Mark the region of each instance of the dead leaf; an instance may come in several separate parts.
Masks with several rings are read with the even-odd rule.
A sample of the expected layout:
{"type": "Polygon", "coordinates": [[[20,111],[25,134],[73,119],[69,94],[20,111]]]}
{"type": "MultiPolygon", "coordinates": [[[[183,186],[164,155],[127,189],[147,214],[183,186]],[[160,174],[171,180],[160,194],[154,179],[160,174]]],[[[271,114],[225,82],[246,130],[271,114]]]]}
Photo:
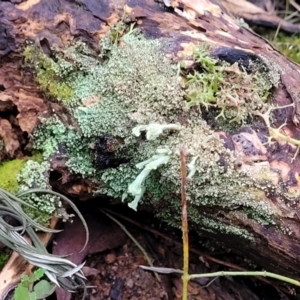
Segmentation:
{"type": "MultiPolygon", "coordinates": [[[[75,217],[72,223],[66,223],[63,231],[56,236],[55,245],[53,245],[53,254],[58,255],[66,255],[70,254],[67,258],[78,265],[84,260],[87,255],[118,247],[125,243],[127,237],[120,227],[105,218],[97,218],[92,215],[85,215],[84,217],[88,226],[90,235],[88,244],[84,251],[80,252],[85,240],[85,231],[79,218],[75,217]]],[[[56,290],[57,299],[63,300],[67,300],[71,299],[71,294],[61,289],[56,290]]]]}

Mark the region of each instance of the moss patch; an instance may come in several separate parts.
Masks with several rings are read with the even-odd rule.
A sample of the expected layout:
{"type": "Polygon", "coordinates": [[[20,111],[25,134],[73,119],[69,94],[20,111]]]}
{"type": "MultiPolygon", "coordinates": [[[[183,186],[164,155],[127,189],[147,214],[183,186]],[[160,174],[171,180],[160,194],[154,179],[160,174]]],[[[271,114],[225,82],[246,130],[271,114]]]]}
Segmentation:
{"type": "Polygon", "coordinates": [[[27,160],[15,159],[14,160],[2,163],[2,165],[0,165],[0,187],[12,193],[16,193],[18,189],[18,186],[17,177],[21,170],[24,166],[27,160]]]}
{"type": "Polygon", "coordinates": [[[72,97],[73,93],[72,89],[69,84],[66,80],[68,72],[68,66],[65,66],[65,74],[63,71],[63,66],[58,64],[51,59],[46,55],[39,50],[37,50],[33,45],[28,45],[23,52],[25,63],[33,67],[35,74],[35,78],[41,89],[43,91],[50,95],[56,99],[62,101],[68,101],[72,97]]]}
{"type": "Polygon", "coordinates": [[[250,61],[250,66],[251,72],[245,70],[236,63],[232,65],[210,57],[208,50],[204,47],[199,47],[194,50],[192,59],[195,60],[196,66],[199,70],[194,70],[187,75],[187,96],[186,96],[189,106],[199,105],[213,113],[216,123],[225,130],[229,128],[231,129],[238,128],[242,125],[249,123],[252,119],[252,112],[258,110],[265,110],[268,106],[267,102],[272,88],[274,85],[274,81],[269,73],[263,65],[262,67],[263,62],[250,61]]]}
{"type": "Polygon", "coordinates": [[[283,33],[279,33],[275,40],[270,39],[273,45],[276,49],[277,49],[283,54],[292,60],[298,63],[300,63],[300,37],[298,36],[291,36],[283,33]]]}
{"type": "Polygon", "coordinates": [[[18,191],[19,185],[17,179],[18,176],[20,172],[25,165],[28,160],[32,160],[34,161],[41,162],[42,160],[42,155],[40,152],[36,152],[32,157],[27,157],[23,159],[15,159],[13,160],[0,163],[0,188],[4,189],[12,193],[16,193],[18,191]]]}

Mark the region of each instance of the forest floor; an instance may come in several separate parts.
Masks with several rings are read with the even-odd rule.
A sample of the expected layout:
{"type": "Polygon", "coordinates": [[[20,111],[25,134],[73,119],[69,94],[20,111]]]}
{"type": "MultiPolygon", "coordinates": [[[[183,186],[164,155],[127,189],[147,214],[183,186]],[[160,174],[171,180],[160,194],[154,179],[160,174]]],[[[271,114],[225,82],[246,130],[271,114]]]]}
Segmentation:
{"type": "MultiPolygon", "coordinates": [[[[77,263],[86,261],[84,272],[87,277],[88,293],[86,299],[95,300],[137,300],[141,299],[148,300],[157,300],[161,299],[178,300],[182,298],[182,282],[179,274],[172,274],[158,275],[160,283],[153,272],[145,271],[138,266],[143,265],[149,265],[145,256],[138,247],[137,243],[146,251],[154,266],[182,269],[182,258],[181,231],[171,228],[165,224],[159,222],[149,214],[136,214],[123,207],[114,207],[115,217],[138,242],[134,242],[122,228],[99,211],[93,209],[93,214],[89,211],[85,216],[90,229],[90,241],[87,252],[69,258],[77,263]]],[[[296,292],[280,282],[250,277],[220,277],[218,278],[206,278],[190,281],[188,289],[189,293],[189,299],[210,300],[277,300],[298,299],[291,295],[296,292]]],[[[208,240],[190,232],[190,260],[189,273],[206,273],[239,268],[255,270],[251,262],[245,262],[242,258],[226,249],[220,251],[220,245],[215,245],[208,240]]],[[[54,242],[53,250],[54,254],[71,253],[84,237],[83,232],[80,228],[80,223],[75,220],[73,224],[66,224],[64,231],[58,235],[54,242]],[[63,239],[63,244],[59,241],[63,239]]],[[[63,300],[70,299],[63,291],[58,291],[56,299],[63,300]]],[[[74,294],[71,299],[77,300],[81,299],[82,295],[74,294]]]]}

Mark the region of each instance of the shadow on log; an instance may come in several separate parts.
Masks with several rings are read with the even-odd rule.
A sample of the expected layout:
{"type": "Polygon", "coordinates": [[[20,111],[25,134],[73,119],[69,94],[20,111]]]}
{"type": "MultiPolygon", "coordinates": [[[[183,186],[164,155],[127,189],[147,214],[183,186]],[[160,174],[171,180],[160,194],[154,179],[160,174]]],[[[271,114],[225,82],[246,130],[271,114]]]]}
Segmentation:
{"type": "MultiPolygon", "coordinates": [[[[227,149],[232,152],[236,160],[231,162],[235,170],[253,178],[252,187],[245,183],[244,191],[236,196],[235,203],[229,206],[221,202],[216,202],[212,205],[200,205],[198,211],[194,210],[190,211],[191,227],[200,233],[219,242],[245,257],[252,260],[267,270],[300,279],[299,269],[300,265],[299,197],[300,193],[299,174],[300,161],[299,150],[300,129],[299,125],[300,117],[300,67],[279,53],[265,40],[246,28],[239,25],[224,11],[218,6],[207,1],[168,1],[162,2],[132,0],[127,2],[125,9],[123,1],[78,1],[74,2],[50,0],[29,1],[18,3],[9,2],[0,2],[2,17],[0,23],[0,135],[5,146],[0,153],[1,160],[20,158],[31,154],[33,140],[31,135],[40,123],[39,118],[46,118],[55,114],[76,128],[76,123],[62,104],[40,88],[32,75],[32,69],[27,68],[23,55],[24,47],[29,42],[51,58],[54,51],[60,51],[76,40],[83,41],[92,48],[95,53],[99,53],[99,43],[107,34],[111,25],[115,25],[125,13],[127,22],[136,22],[137,27],[147,39],[164,39],[168,42],[163,46],[164,55],[177,62],[182,61],[187,67],[186,72],[192,74],[192,70],[197,68],[196,60],[189,61],[196,46],[204,43],[209,46],[211,56],[230,65],[237,63],[242,71],[246,73],[251,61],[257,61],[278,76],[278,83],[272,87],[272,96],[269,100],[274,110],[253,114],[252,122],[230,131],[221,130],[214,121],[216,115],[210,115],[206,109],[202,107],[202,115],[209,125],[205,130],[215,131],[227,149]],[[256,191],[257,203],[264,203],[272,212],[269,220],[262,219],[261,215],[255,216],[255,209],[248,210],[244,199],[237,201],[239,196],[246,197],[252,193],[251,187],[256,188],[257,183],[260,192],[256,191]],[[207,221],[196,221],[200,215],[207,221]],[[274,109],[283,105],[282,109],[274,109]]],[[[54,154],[51,161],[51,183],[54,188],[82,199],[92,198],[95,190],[100,188],[90,176],[82,177],[69,169],[65,158],[54,154]]],[[[159,213],[165,210],[176,215],[175,219],[181,217],[176,206],[170,208],[170,202],[162,201],[158,203],[145,204],[143,208],[159,213]]],[[[112,145],[124,143],[105,136],[106,149],[112,145]]],[[[183,112],[181,126],[189,122],[183,112]]],[[[126,159],[119,164],[115,159],[113,168],[126,163],[126,159]]],[[[225,193],[231,186],[221,186],[225,193]]],[[[291,30],[297,31],[296,24],[291,30]]],[[[213,190],[209,198],[214,198],[213,190]]],[[[171,196],[177,192],[172,189],[171,196]]],[[[223,182],[216,182],[216,187],[223,182]]]]}

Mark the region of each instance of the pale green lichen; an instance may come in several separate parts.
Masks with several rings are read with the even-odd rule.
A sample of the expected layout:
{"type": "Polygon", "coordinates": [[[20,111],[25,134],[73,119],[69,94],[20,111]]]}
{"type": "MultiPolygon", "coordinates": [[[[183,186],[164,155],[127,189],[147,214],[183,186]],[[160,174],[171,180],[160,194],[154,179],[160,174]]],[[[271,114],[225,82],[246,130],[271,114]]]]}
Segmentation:
{"type": "MultiPolygon", "coordinates": [[[[228,234],[235,234],[251,239],[246,230],[219,220],[209,221],[205,215],[205,211],[220,210],[233,210],[238,207],[257,212],[253,219],[261,218],[271,223],[272,215],[276,213],[263,197],[264,186],[247,175],[236,170],[234,153],[225,148],[223,142],[217,133],[212,130],[203,118],[200,106],[207,107],[214,105],[218,110],[216,114],[241,125],[250,117],[249,111],[263,109],[267,106],[267,97],[272,84],[268,81],[260,91],[261,82],[265,75],[258,72],[251,76],[234,66],[223,65],[219,68],[216,61],[208,56],[208,53],[198,49],[197,59],[204,72],[195,74],[194,82],[190,74],[188,86],[184,86],[184,80],[178,73],[178,66],[165,57],[162,50],[167,44],[167,40],[147,40],[132,32],[118,37],[118,43],[114,38],[106,40],[106,45],[101,59],[93,53],[87,54],[88,50],[80,50],[80,43],[56,55],[72,80],[67,81],[74,93],[65,107],[76,120],[76,126],[64,125],[57,117],[43,121],[41,127],[34,133],[35,147],[43,151],[45,157],[58,154],[65,155],[67,164],[72,171],[94,180],[99,193],[125,200],[135,208],[138,205],[151,206],[161,219],[177,227],[180,225],[180,162],[179,153],[182,146],[187,150],[188,176],[187,196],[189,201],[189,215],[194,228],[200,226],[205,230],[222,231],[228,234]],[[121,142],[114,152],[114,159],[121,159],[119,164],[100,169],[95,166],[94,157],[98,137],[105,135],[110,136],[121,142]],[[72,62],[72,66],[64,66],[64,61],[72,62]]],[[[253,218],[249,212],[248,217],[253,218]]]]}
{"type": "Polygon", "coordinates": [[[198,155],[193,158],[192,159],[187,165],[187,167],[189,171],[188,175],[187,176],[187,180],[191,180],[192,178],[195,174],[197,170],[196,162],[199,156],[200,155],[198,155]]]}
{"type": "MultiPolygon", "coordinates": [[[[60,198],[56,196],[51,194],[39,193],[32,193],[22,196],[22,200],[29,204],[31,207],[24,206],[23,208],[26,214],[31,218],[35,220],[40,224],[45,226],[49,225],[49,222],[52,216],[56,216],[60,218],[64,221],[68,220],[73,215],[69,215],[63,207],[60,198]]],[[[28,160],[23,167],[16,178],[18,183],[18,188],[17,192],[20,193],[27,191],[29,189],[51,189],[49,182],[50,163],[46,161],[38,162],[39,161],[28,160]]]]}
{"type": "MultiPolygon", "coordinates": [[[[44,162],[40,163],[30,160],[29,159],[24,166],[17,177],[17,180],[19,185],[18,192],[22,192],[32,188],[48,189],[50,186],[48,180],[48,176],[50,165],[48,162],[44,162]]],[[[57,208],[61,206],[59,198],[49,194],[36,194],[32,193],[21,198],[36,209],[25,207],[24,206],[24,210],[28,215],[30,217],[38,222],[43,225],[47,225],[50,218],[54,215],[57,208]]]]}
{"type": "Polygon", "coordinates": [[[132,129],[132,133],[136,136],[139,137],[143,131],[146,131],[146,139],[149,140],[153,140],[157,138],[162,134],[163,134],[163,131],[168,130],[179,130],[181,129],[181,125],[175,124],[160,124],[150,123],[152,124],[144,125],[139,125],[135,127],[132,129]]]}
{"type": "MultiPolygon", "coordinates": [[[[118,47],[114,46],[111,50],[108,61],[101,65],[95,64],[84,78],[81,77],[81,84],[75,91],[76,94],[82,94],[81,88],[90,87],[90,95],[97,95],[99,99],[98,103],[90,106],[81,105],[73,112],[84,135],[88,137],[108,133],[114,136],[127,137],[130,135],[132,128],[138,124],[144,125],[151,123],[163,123],[168,124],[173,122],[176,112],[180,114],[186,105],[182,100],[183,94],[181,79],[177,76],[177,66],[169,63],[167,59],[160,54],[162,45],[159,41],[155,40],[151,41],[147,41],[139,36],[131,35],[124,37],[125,45],[118,47]],[[155,113],[160,110],[160,114],[155,113]]],[[[87,96],[82,101],[84,105],[87,96]]]]}
{"type": "Polygon", "coordinates": [[[66,126],[56,117],[46,119],[42,119],[42,125],[33,133],[34,139],[34,145],[35,149],[42,151],[44,157],[49,159],[50,155],[57,154],[61,157],[67,158],[66,164],[71,170],[84,176],[92,176],[95,172],[93,165],[88,144],[93,142],[91,139],[87,140],[79,134],[73,126],[66,126]]]}
{"type": "MultiPolygon", "coordinates": [[[[130,194],[134,196],[134,200],[128,204],[130,208],[136,210],[137,208],[138,203],[142,198],[144,194],[145,190],[144,183],[146,179],[152,170],[156,170],[159,167],[169,162],[170,157],[169,155],[171,154],[170,149],[166,148],[162,149],[157,149],[156,152],[157,154],[154,155],[150,158],[145,161],[139,163],[135,166],[139,169],[143,169],[142,171],[128,187],[128,194],[130,194]]],[[[123,196],[123,200],[125,200],[124,198],[123,196]]]]}

